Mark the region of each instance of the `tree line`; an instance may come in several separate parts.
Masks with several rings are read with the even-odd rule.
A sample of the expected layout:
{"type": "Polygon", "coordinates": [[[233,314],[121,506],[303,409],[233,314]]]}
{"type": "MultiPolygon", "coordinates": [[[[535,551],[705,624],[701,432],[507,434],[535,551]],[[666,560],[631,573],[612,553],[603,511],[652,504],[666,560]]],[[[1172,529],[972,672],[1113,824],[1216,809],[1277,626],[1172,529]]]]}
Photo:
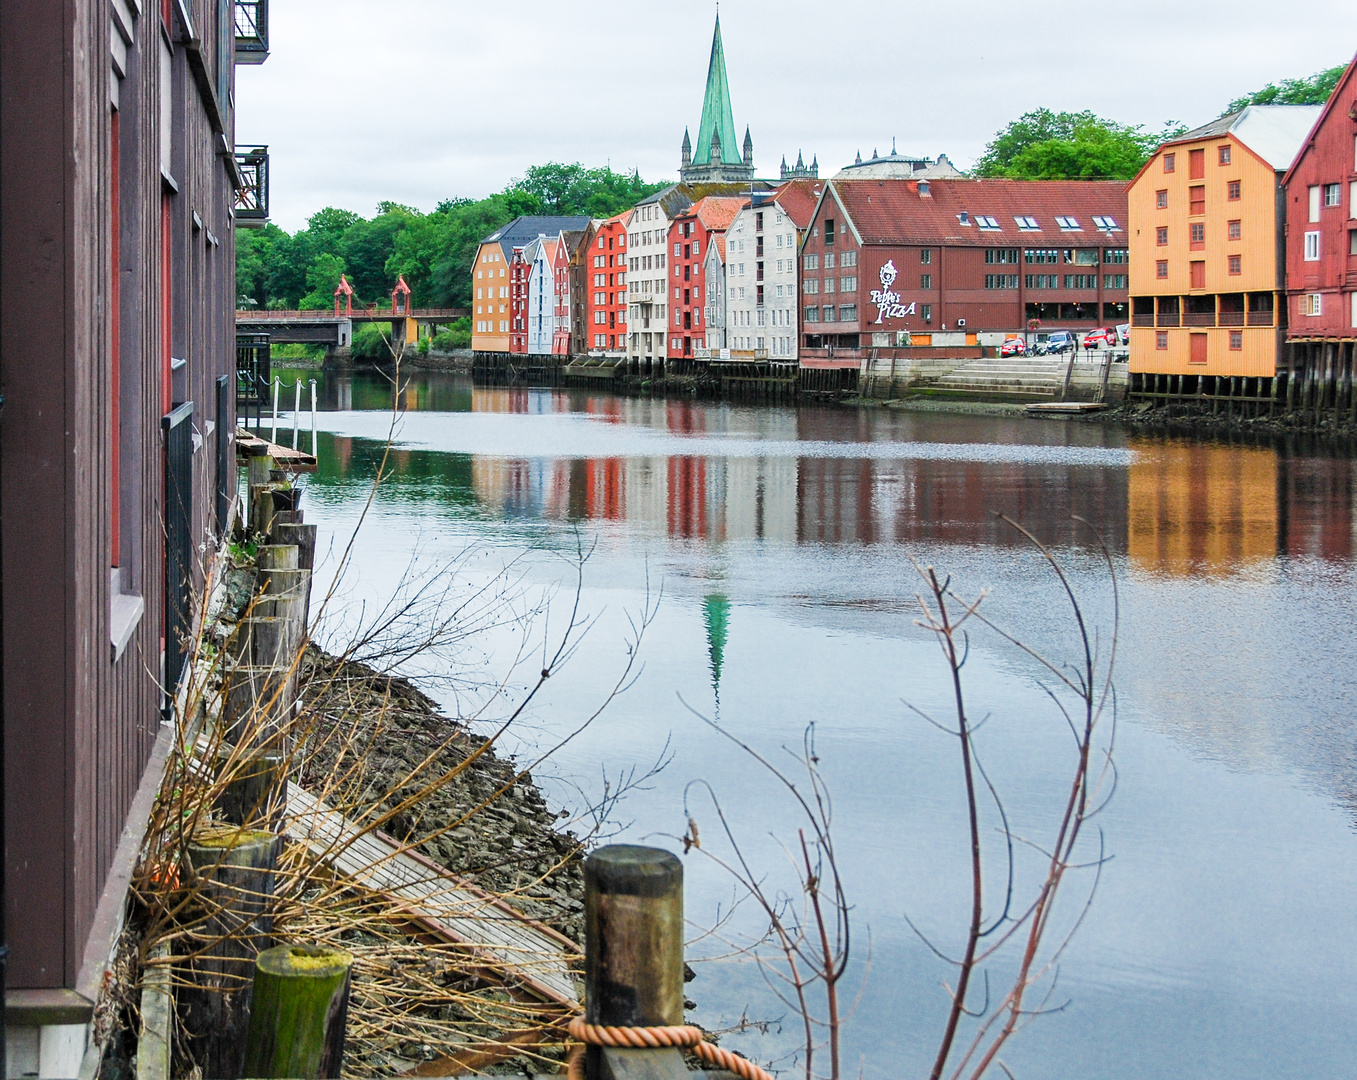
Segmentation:
{"type": "MultiPolygon", "coordinates": [[[[340,274],[346,274],[362,303],[383,302],[400,274],[405,276],[415,307],[468,307],[471,302],[471,269],[480,240],[519,216],[542,214],[611,217],[666,185],[644,182],[637,172],[615,173],[609,168],[586,169],[583,165],[551,163],[532,167],[502,191],[482,199],[448,198],[427,214],[395,202],[381,202],[372,218],[329,206],[309,217],[305,228],[291,235],[271,223],[261,230],[241,230],[237,236],[237,301],[239,307],[329,309],[340,274]]],[[[1160,144],[1187,131],[1186,126],[1170,120],[1155,131],[1102,118],[1091,112],[1058,112],[1043,108],[1029,111],[997,133],[973,169],[972,176],[1023,179],[1127,180],[1131,179],[1160,144]]],[[[1325,102],[1346,68],[1341,64],[1305,78],[1281,80],[1229,102],[1222,116],[1254,104],[1313,104],[1325,102]]]]}

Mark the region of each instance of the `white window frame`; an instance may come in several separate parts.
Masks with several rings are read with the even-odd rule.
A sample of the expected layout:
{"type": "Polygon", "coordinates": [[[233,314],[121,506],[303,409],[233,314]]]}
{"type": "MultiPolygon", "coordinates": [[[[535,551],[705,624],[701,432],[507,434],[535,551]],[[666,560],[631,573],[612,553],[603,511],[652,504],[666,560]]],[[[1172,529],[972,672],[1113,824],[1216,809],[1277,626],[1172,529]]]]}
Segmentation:
{"type": "Polygon", "coordinates": [[[1316,223],[1320,221],[1321,197],[1321,189],[1319,185],[1310,185],[1308,188],[1308,198],[1309,222],[1316,223]]]}
{"type": "Polygon", "coordinates": [[[1014,217],[1015,222],[1020,230],[1027,232],[1040,231],[1040,226],[1037,220],[1031,216],[1023,215],[1014,217]]]}
{"type": "Polygon", "coordinates": [[[1061,231],[1071,232],[1074,231],[1083,231],[1081,226],[1077,218],[1071,216],[1057,215],[1055,220],[1061,231]]]}
{"type": "Polygon", "coordinates": [[[1309,262],[1320,261],[1320,230],[1306,231],[1304,237],[1304,261],[1309,262]]]}
{"type": "Polygon", "coordinates": [[[1329,207],[1336,207],[1341,206],[1341,186],[1338,182],[1324,185],[1324,206],[1329,207]]]}

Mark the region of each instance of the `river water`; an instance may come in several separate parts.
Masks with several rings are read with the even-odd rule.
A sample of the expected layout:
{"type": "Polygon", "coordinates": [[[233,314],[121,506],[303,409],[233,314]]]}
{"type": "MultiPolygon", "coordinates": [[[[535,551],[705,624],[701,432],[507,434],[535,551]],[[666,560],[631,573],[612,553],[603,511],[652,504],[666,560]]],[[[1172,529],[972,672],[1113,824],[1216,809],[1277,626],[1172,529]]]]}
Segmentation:
{"type": "MultiPolygon", "coordinates": [[[[1315,1077],[1350,1074],[1357,989],[1357,919],[1353,456],[1333,447],[1158,438],[1093,424],[818,407],[760,409],[560,391],[474,387],[467,378],[419,374],[403,388],[388,471],[357,534],[331,626],[367,619],[403,579],[455,561],[459,590],[485,585],[507,566],[514,584],[497,611],[521,612],[554,587],[550,616],[533,620],[527,634],[556,638],[572,616],[579,547],[588,548],[578,600],[584,635],[511,734],[508,745],[526,761],[576,728],[626,666],[633,624],[652,606],[631,687],[533,774],[558,805],[577,812],[667,755],[667,765],[627,794],[608,816],[611,836],[675,848],[691,812],[711,853],[729,856],[708,791],[716,794],[751,864],[772,890],[796,890],[785,854],[801,822],[779,785],[699,717],[707,716],[787,768],[809,724],[834,807],[834,829],[853,928],[844,1055],[848,1073],[878,1078],[927,1075],[956,974],[912,929],[953,955],[963,942],[970,901],[966,815],[956,743],[912,710],[948,721],[949,682],[935,641],[917,623],[918,564],[936,566],[1027,643],[1062,661],[1077,659],[1069,609],[1039,554],[994,512],[1018,520],[1057,552],[1107,656],[1114,612],[1105,543],[1119,587],[1120,625],[1115,681],[1114,795],[1086,832],[1083,856],[1104,861],[1087,915],[1033,1001],[1054,1010],[1023,1027],[1001,1056],[1019,1078],[1315,1077]]],[[[964,673],[981,756],[1019,838],[1015,910],[1029,901],[1071,777],[1071,735],[1043,688],[1052,681],[1030,657],[977,625],[964,673]]],[[[322,578],[332,576],[367,501],[391,423],[391,386],[380,374],[320,376],[320,472],[307,480],[306,514],[321,527],[322,578]]],[[[796,1050],[799,1029],[754,962],[736,958],[701,964],[688,992],[707,1027],[772,1020],[726,1043],[766,1058],[796,1050]]],[[[491,698],[476,677],[509,672],[524,623],[476,614],[492,624],[456,655],[464,680],[425,680],[450,710],[500,715],[542,661],[535,652],[491,698]]],[[[697,851],[684,857],[693,937],[725,915],[738,889],[697,851]]],[[[717,957],[759,924],[748,904],[689,951],[717,957]]],[[[1067,880],[1049,941],[1055,944],[1080,913],[1095,876],[1085,869],[1067,880]]],[[[991,889],[1003,889],[1003,837],[986,811],[991,889]]],[[[1002,953],[991,967],[990,994],[997,1001],[1013,962],[1002,953]]],[[[447,675],[425,656],[423,674],[447,675]]]]}

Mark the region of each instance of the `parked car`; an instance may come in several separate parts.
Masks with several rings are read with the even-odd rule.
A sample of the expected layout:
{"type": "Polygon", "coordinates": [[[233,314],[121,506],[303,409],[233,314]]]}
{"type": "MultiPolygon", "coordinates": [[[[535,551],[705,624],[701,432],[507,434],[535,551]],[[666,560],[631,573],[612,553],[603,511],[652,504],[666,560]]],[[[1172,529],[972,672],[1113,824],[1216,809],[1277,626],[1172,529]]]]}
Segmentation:
{"type": "Polygon", "coordinates": [[[1124,323],[1118,325],[1116,329],[1118,333],[1120,345],[1129,345],[1130,339],[1129,330],[1130,332],[1130,323],[1124,323]]]}
{"type": "Polygon", "coordinates": [[[1019,356],[1025,356],[1029,353],[1025,339],[1021,337],[1010,337],[1003,342],[1000,348],[1000,357],[1019,356]]]}
{"type": "Polygon", "coordinates": [[[1058,354],[1073,349],[1075,345],[1075,338],[1072,332],[1066,331],[1054,331],[1048,337],[1046,341],[1047,354],[1058,354]]]}
{"type": "Polygon", "coordinates": [[[1112,347],[1118,344],[1118,335],[1116,330],[1111,328],[1098,328],[1086,334],[1083,340],[1083,349],[1090,350],[1105,347],[1112,347]]]}

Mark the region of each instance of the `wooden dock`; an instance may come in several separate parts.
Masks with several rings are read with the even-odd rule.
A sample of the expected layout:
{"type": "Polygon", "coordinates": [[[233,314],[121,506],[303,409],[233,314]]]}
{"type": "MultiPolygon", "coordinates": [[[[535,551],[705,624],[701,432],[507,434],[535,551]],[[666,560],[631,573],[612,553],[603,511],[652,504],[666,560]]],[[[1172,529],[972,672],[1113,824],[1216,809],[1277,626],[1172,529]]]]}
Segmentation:
{"type": "Polygon", "coordinates": [[[1047,402],[1030,404],[1026,406],[1025,412],[1032,415],[1080,415],[1105,410],[1107,405],[1101,402],[1047,402]]]}
{"type": "Polygon", "coordinates": [[[273,458],[278,467],[291,472],[316,472],[318,465],[316,457],[298,449],[282,446],[271,442],[244,429],[238,428],[236,434],[236,451],[238,464],[242,465],[247,464],[249,456],[262,452],[273,458]]]}

